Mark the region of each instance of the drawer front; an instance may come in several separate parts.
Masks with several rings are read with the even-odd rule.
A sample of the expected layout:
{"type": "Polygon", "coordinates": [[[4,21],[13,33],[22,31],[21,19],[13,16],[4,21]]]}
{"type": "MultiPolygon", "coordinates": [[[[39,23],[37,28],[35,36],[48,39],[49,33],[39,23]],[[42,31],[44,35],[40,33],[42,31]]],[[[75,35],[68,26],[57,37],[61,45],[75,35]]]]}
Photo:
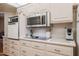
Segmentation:
{"type": "Polygon", "coordinates": [[[48,45],[47,43],[45,51],[46,50],[52,52],[53,52],[64,55],[73,55],[73,48],[71,47],[62,46],[52,45],[48,45]]]}
{"type": "Polygon", "coordinates": [[[3,53],[7,55],[9,55],[10,52],[8,47],[3,47],[3,53]]]}
{"type": "Polygon", "coordinates": [[[10,45],[10,49],[19,50],[19,45],[10,45]]]}
{"type": "Polygon", "coordinates": [[[32,42],[26,41],[21,41],[21,45],[23,46],[36,48],[39,49],[43,49],[44,51],[45,47],[45,44],[36,42],[32,42]]]}
{"type": "Polygon", "coordinates": [[[5,44],[9,44],[9,40],[8,39],[4,39],[6,40],[3,40],[3,46],[5,44]]]}
{"type": "Polygon", "coordinates": [[[21,56],[63,56],[63,55],[55,53],[49,52],[42,50],[35,49],[30,47],[20,47],[22,48],[21,51],[21,56]]]}
{"type": "Polygon", "coordinates": [[[10,44],[6,42],[3,42],[3,47],[6,46],[10,46],[10,44]]]}
{"type": "Polygon", "coordinates": [[[15,40],[10,40],[10,44],[15,45],[19,45],[19,41],[15,40]]]}
{"type": "Polygon", "coordinates": [[[35,55],[31,52],[33,52],[31,48],[27,47],[21,47],[21,54],[20,52],[21,56],[32,56],[35,55]]]}
{"type": "Polygon", "coordinates": [[[3,47],[3,53],[6,54],[8,53],[8,47],[3,47]]]}
{"type": "Polygon", "coordinates": [[[9,55],[12,56],[19,56],[19,50],[17,50],[11,49],[9,55]]]}
{"type": "Polygon", "coordinates": [[[46,46],[45,44],[36,42],[31,42],[31,47],[38,49],[40,49],[45,50],[46,46]]]}
{"type": "Polygon", "coordinates": [[[45,54],[43,51],[39,50],[29,47],[22,47],[21,51],[21,55],[24,56],[44,56],[45,54]]]}

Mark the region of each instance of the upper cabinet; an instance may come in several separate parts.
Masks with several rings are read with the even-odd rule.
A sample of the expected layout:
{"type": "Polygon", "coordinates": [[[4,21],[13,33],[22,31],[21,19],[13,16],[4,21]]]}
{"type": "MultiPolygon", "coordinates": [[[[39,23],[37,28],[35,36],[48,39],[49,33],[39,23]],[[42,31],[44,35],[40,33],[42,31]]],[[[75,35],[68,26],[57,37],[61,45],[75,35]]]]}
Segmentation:
{"type": "Polygon", "coordinates": [[[73,5],[72,4],[64,3],[53,3],[55,4],[51,4],[51,23],[61,23],[68,22],[72,22],[73,18],[72,20],[73,16],[72,18],[73,14],[73,8],[72,10],[73,5]]]}
{"type": "Polygon", "coordinates": [[[20,12],[18,13],[24,13],[27,17],[28,15],[33,13],[34,15],[34,13],[43,12],[47,11],[51,13],[51,21],[50,19],[51,23],[59,23],[68,22],[72,22],[73,18],[72,20],[73,16],[72,18],[73,14],[73,8],[72,10],[73,5],[70,3],[39,3],[37,4],[29,4],[23,7],[19,8],[18,7],[18,11],[20,9],[20,12]]]}

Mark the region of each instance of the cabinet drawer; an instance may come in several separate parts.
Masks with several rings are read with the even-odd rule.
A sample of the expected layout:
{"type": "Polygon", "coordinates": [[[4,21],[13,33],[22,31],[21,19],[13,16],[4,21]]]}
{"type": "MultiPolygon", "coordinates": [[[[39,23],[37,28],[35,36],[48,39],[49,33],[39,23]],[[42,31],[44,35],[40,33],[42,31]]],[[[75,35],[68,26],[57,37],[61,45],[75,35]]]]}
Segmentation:
{"type": "Polygon", "coordinates": [[[17,50],[11,49],[9,55],[12,56],[19,56],[19,51],[17,50]]]}
{"type": "Polygon", "coordinates": [[[10,44],[9,43],[9,41],[10,40],[7,39],[3,40],[3,44],[6,43],[10,44]]]}
{"type": "Polygon", "coordinates": [[[4,42],[3,44],[3,48],[5,46],[10,46],[10,44],[6,42],[4,42]]]}
{"type": "Polygon", "coordinates": [[[10,49],[20,50],[19,49],[19,45],[10,45],[10,49]]]}
{"type": "Polygon", "coordinates": [[[21,56],[33,56],[33,50],[31,48],[27,47],[21,47],[21,54],[20,52],[21,56]]]}
{"type": "Polygon", "coordinates": [[[21,52],[21,56],[63,56],[60,54],[49,52],[42,50],[35,49],[30,47],[25,47],[27,48],[23,47],[22,46],[21,52]]]}
{"type": "Polygon", "coordinates": [[[60,46],[56,45],[51,45],[47,44],[46,47],[45,51],[46,50],[52,52],[53,52],[64,55],[73,55],[73,47],[60,46]]]}
{"type": "Polygon", "coordinates": [[[26,46],[35,48],[39,49],[43,49],[44,51],[45,47],[45,44],[37,42],[33,42],[27,41],[23,41],[21,42],[22,46],[26,46]]]}
{"type": "Polygon", "coordinates": [[[22,47],[21,51],[21,55],[26,56],[44,56],[45,54],[43,51],[39,50],[29,47],[22,47]]]}
{"type": "Polygon", "coordinates": [[[9,55],[10,52],[8,47],[3,47],[3,53],[7,55],[9,55]]]}
{"type": "Polygon", "coordinates": [[[8,39],[6,38],[4,39],[2,40],[4,41],[8,41],[8,39]]]}
{"type": "Polygon", "coordinates": [[[15,45],[19,45],[19,41],[15,40],[10,40],[10,44],[15,45]]]}
{"type": "Polygon", "coordinates": [[[3,53],[6,54],[8,50],[8,47],[3,47],[3,53]]]}

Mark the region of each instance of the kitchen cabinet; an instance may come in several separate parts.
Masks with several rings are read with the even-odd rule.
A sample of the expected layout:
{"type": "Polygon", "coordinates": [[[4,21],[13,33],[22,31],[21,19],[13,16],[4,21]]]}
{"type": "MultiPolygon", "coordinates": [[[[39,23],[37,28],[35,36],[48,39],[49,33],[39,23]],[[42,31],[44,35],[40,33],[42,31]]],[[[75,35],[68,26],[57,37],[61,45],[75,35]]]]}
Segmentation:
{"type": "Polygon", "coordinates": [[[44,55],[44,56],[57,56],[58,55],[58,56],[73,56],[73,47],[68,47],[68,46],[55,45],[55,44],[46,44],[46,43],[42,43],[42,42],[34,42],[34,41],[29,41],[30,39],[29,40],[20,40],[20,43],[21,43],[21,50],[20,49],[21,53],[20,53],[21,55],[39,55],[40,56],[40,55],[43,56],[44,55]],[[29,52],[28,51],[29,51],[29,52]],[[34,51],[35,51],[35,52],[34,51]],[[34,52],[34,53],[33,53],[34,52]]]}
{"type": "Polygon", "coordinates": [[[20,40],[21,46],[30,47],[38,49],[42,49],[45,50],[45,44],[36,42],[29,41],[25,41],[21,40],[21,42],[20,40]]]}
{"type": "Polygon", "coordinates": [[[47,44],[46,47],[45,51],[46,50],[47,51],[54,52],[58,54],[65,55],[73,55],[73,47],[69,47],[56,45],[51,45],[47,44]],[[50,47],[50,48],[49,49],[49,47],[50,47]],[[68,54],[68,52],[69,52],[69,53],[68,54]]]}
{"type": "Polygon", "coordinates": [[[73,6],[74,5],[67,3],[62,4],[64,3],[60,4],[61,3],[54,3],[56,4],[51,4],[51,22],[54,23],[59,23],[72,22],[73,19],[72,15],[73,17],[73,8],[72,10],[73,6]]]}
{"type": "Polygon", "coordinates": [[[19,51],[19,41],[10,39],[6,38],[8,39],[3,39],[3,53],[10,56],[18,56],[20,54],[19,51]]]}
{"type": "Polygon", "coordinates": [[[3,53],[10,56],[73,56],[73,47],[65,46],[64,45],[55,45],[56,44],[44,43],[44,42],[33,41],[29,39],[29,40],[23,40],[21,39],[21,40],[12,40],[12,39],[5,39],[3,40],[3,53]],[[30,41],[29,40],[30,40],[30,41]]]}
{"type": "Polygon", "coordinates": [[[10,48],[9,50],[10,47],[9,40],[5,38],[3,40],[3,52],[4,54],[9,55],[10,53],[10,48]]]}
{"type": "Polygon", "coordinates": [[[43,51],[36,49],[35,49],[31,47],[21,47],[21,55],[28,56],[44,56],[45,55],[44,51],[43,51]]]}
{"type": "Polygon", "coordinates": [[[18,11],[23,11],[20,13],[23,13],[27,16],[31,14],[42,12],[43,12],[47,11],[51,13],[51,20],[50,18],[51,22],[52,23],[61,23],[68,22],[72,22],[73,14],[73,4],[67,3],[62,4],[64,3],[60,4],[61,3],[49,3],[51,4],[47,3],[46,4],[40,3],[42,4],[39,3],[37,4],[29,4],[24,6],[20,8],[18,8],[18,11]]]}

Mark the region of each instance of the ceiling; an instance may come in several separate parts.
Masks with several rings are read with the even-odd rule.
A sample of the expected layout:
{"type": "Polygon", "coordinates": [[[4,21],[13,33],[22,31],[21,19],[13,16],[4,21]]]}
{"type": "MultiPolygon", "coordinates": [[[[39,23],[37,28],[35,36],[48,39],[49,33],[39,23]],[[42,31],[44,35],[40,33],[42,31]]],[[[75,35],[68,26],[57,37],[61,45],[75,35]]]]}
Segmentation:
{"type": "Polygon", "coordinates": [[[13,6],[6,3],[0,3],[0,12],[17,12],[15,11],[18,9],[13,6]]]}
{"type": "Polygon", "coordinates": [[[0,0],[0,3],[6,3],[15,7],[19,7],[23,5],[28,3],[29,0],[0,0]]]}
{"type": "Polygon", "coordinates": [[[23,5],[28,3],[6,3],[17,8],[18,7],[22,6],[23,5]]]}

